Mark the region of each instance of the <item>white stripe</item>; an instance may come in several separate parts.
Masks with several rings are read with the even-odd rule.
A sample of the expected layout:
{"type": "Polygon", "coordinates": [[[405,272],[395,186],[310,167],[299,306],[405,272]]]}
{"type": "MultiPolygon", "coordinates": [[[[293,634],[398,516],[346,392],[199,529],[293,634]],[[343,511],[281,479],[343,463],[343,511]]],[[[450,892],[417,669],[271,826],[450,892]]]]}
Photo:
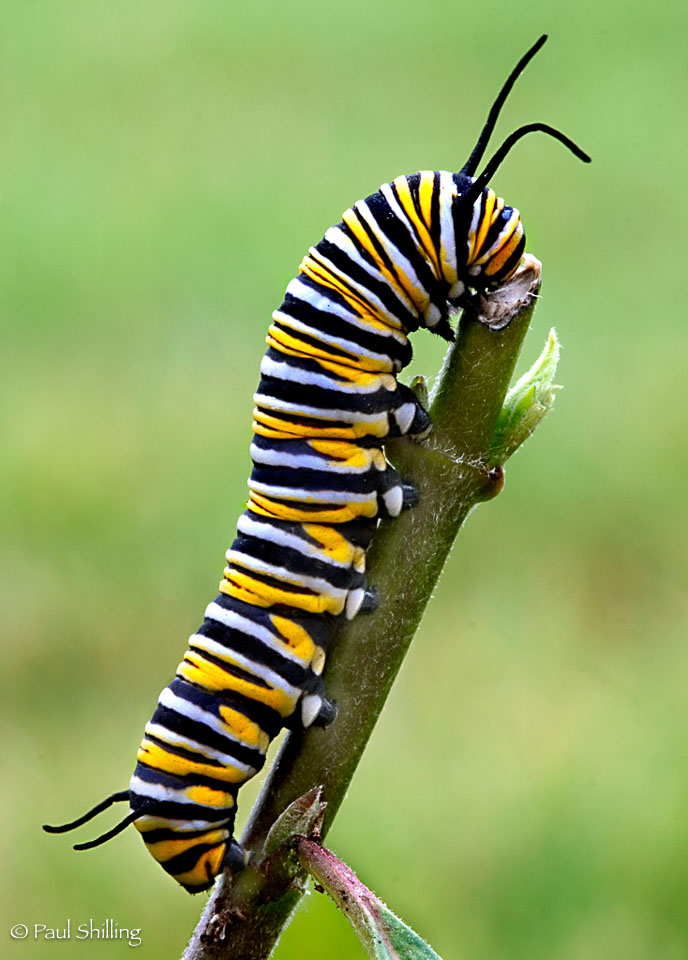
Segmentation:
{"type": "Polygon", "coordinates": [[[204,650],[217,656],[227,663],[241,666],[253,676],[262,680],[273,689],[279,690],[289,697],[294,700],[301,696],[302,690],[293,686],[283,679],[278,673],[223,645],[201,634],[193,634],[189,639],[189,647],[204,650]]]}
{"type": "MultiPolygon", "coordinates": [[[[386,235],[383,231],[365,202],[360,201],[355,204],[355,208],[374,232],[390,258],[405,274],[423,301],[429,299],[429,295],[420,281],[412,264],[386,235]]],[[[391,184],[385,184],[379,189],[397,218],[401,219],[409,234],[411,242],[416,246],[416,241],[411,226],[405,213],[398,203],[394,195],[391,184]]],[[[423,309],[422,304],[414,304],[413,311],[419,319],[423,309]]]]}
{"type": "Polygon", "coordinates": [[[256,750],[263,757],[265,753],[257,747],[249,746],[230,731],[226,723],[215,716],[183,698],[173,693],[169,688],[165,688],[161,693],[158,699],[159,704],[205,726],[232,741],[250,749],[256,750]]]}
{"type": "Polygon", "coordinates": [[[301,694],[300,688],[295,688],[282,679],[277,673],[258,664],[249,658],[243,656],[232,649],[213,639],[201,634],[194,634],[189,639],[189,645],[191,649],[204,651],[211,654],[228,663],[234,663],[241,662],[255,676],[259,676],[267,681],[272,688],[281,690],[288,695],[292,696],[301,694]]]}
{"type": "MultiPolygon", "coordinates": [[[[417,250],[420,257],[427,263],[429,268],[434,272],[432,265],[428,263],[427,259],[419,244],[413,225],[395,196],[393,190],[393,184],[382,184],[381,191],[397,218],[401,220],[406,228],[412,243],[417,250]]],[[[417,306],[419,313],[424,312],[430,299],[430,295],[415,273],[411,267],[412,272],[410,276],[421,297],[421,301],[417,306]]]]}
{"type": "MultiPolygon", "coordinates": [[[[176,833],[187,833],[210,829],[216,829],[221,830],[231,822],[231,817],[215,821],[205,820],[182,820],[161,816],[163,815],[142,815],[136,819],[136,824],[150,824],[153,826],[158,826],[162,824],[176,833]]],[[[230,836],[229,831],[225,831],[228,840],[230,836]]],[[[148,831],[140,831],[144,837],[148,831]]],[[[235,809],[232,807],[227,809],[235,809]]]]}
{"type": "MultiPolygon", "coordinates": [[[[387,355],[374,352],[365,348],[358,343],[328,334],[317,328],[310,326],[279,310],[275,310],[272,315],[272,319],[280,323],[288,329],[299,331],[313,337],[324,344],[331,344],[344,351],[348,351],[352,355],[350,359],[353,361],[357,358],[362,357],[372,360],[384,370],[395,365],[399,366],[399,361],[394,361],[387,355]]],[[[346,363],[348,358],[342,358],[338,356],[331,356],[332,363],[346,363]]]]}
{"type": "MultiPolygon", "coordinates": [[[[467,249],[470,253],[470,249],[474,241],[480,222],[480,214],[482,209],[483,199],[483,194],[480,194],[475,201],[473,207],[473,211],[471,223],[467,237],[467,249]]],[[[473,178],[471,178],[471,183],[473,182],[473,178]]]]}
{"type": "MultiPolygon", "coordinates": [[[[346,596],[349,588],[337,588],[323,578],[305,576],[293,572],[285,567],[273,565],[243,552],[229,549],[226,554],[227,562],[249,570],[268,575],[292,585],[309,588],[320,594],[328,596],[334,599],[340,599],[346,596]]],[[[220,649],[227,651],[226,647],[220,649]]]]}
{"type": "Polygon", "coordinates": [[[347,461],[321,456],[295,453],[291,454],[282,451],[268,450],[252,443],[250,447],[250,455],[254,463],[289,467],[295,469],[310,469],[335,473],[356,475],[365,474],[373,469],[373,461],[370,449],[362,448],[366,457],[366,463],[358,467],[351,466],[347,461]]]}
{"type": "MultiPolygon", "coordinates": [[[[221,807],[211,804],[204,804],[196,799],[192,799],[184,794],[184,790],[189,788],[177,789],[165,786],[160,784],[150,783],[134,775],[130,781],[130,790],[138,796],[143,796],[159,800],[204,807],[211,809],[233,809],[234,805],[226,807],[221,807]]],[[[159,819],[156,816],[152,819],[159,819]]]]}
{"type": "Polygon", "coordinates": [[[457,273],[456,240],[453,216],[453,204],[456,197],[456,190],[452,174],[446,171],[440,171],[440,189],[439,200],[440,222],[441,248],[440,254],[443,265],[447,270],[449,275],[446,279],[450,286],[457,282],[457,273]]]}
{"type": "Polygon", "coordinates": [[[439,323],[442,318],[442,314],[438,307],[433,303],[431,301],[425,311],[424,316],[425,325],[428,329],[432,329],[439,323]]]}
{"type": "Polygon", "coordinates": [[[263,523],[257,522],[243,514],[239,518],[237,525],[239,532],[272,542],[293,549],[310,558],[314,558],[333,566],[344,568],[348,568],[352,565],[347,562],[335,560],[327,554],[323,548],[311,543],[300,537],[287,533],[280,528],[269,523],[263,523]]]}
{"type": "Polygon", "coordinates": [[[377,496],[376,492],[357,494],[347,491],[308,490],[292,487],[285,487],[265,484],[249,480],[248,485],[251,490],[273,499],[292,500],[300,501],[307,507],[309,503],[317,504],[326,503],[377,503],[377,496]]]}
{"type": "Polygon", "coordinates": [[[160,724],[150,722],[145,725],[144,734],[154,737],[172,746],[181,747],[200,754],[205,757],[215,759],[225,767],[232,766],[244,772],[248,778],[257,772],[257,768],[245,764],[230,755],[217,750],[188,737],[182,736],[160,724]]]}
{"type": "MultiPolygon", "coordinates": [[[[384,388],[389,389],[383,382],[383,376],[371,374],[372,382],[365,386],[350,380],[339,378],[332,375],[314,373],[288,363],[276,361],[266,355],[262,358],[260,369],[261,374],[277,379],[287,381],[322,387],[326,389],[355,394],[373,393],[384,388]]],[[[396,389],[396,382],[391,389],[396,389]]]]}
{"type": "MultiPolygon", "coordinates": [[[[414,313],[414,306],[403,297],[397,287],[391,283],[389,279],[384,276],[379,268],[368,263],[359,252],[351,238],[337,225],[328,229],[324,237],[375,280],[385,285],[394,295],[398,303],[404,308],[405,312],[414,313]]],[[[405,328],[403,319],[395,313],[391,315],[405,328]]],[[[383,307],[386,316],[390,315],[389,307],[383,307]]]]}
{"type": "MultiPolygon", "coordinates": [[[[351,325],[365,332],[372,332],[381,337],[389,337],[396,340],[402,344],[406,344],[408,339],[403,329],[401,330],[386,326],[381,330],[372,327],[358,314],[354,312],[343,311],[335,302],[324,296],[309,297],[300,295],[303,288],[312,295],[313,289],[295,277],[288,286],[286,292],[290,293],[297,299],[303,300],[316,307],[321,312],[331,313],[339,316],[351,325]],[[317,306],[316,300],[325,301],[317,306]]],[[[322,255],[318,253],[323,261],[329,263],[322,255]]],[[[307,329],[318,330],[319,328],[310,327],[307,329]]],[[[385,309],[381,304],[381,309],[387,314],[385,309]]],[[[339,270],[340,276],[345,276],[339,270]]],[[[384,324],[384,320],[378,321],[384,324]]],[[[332,270],[337,269],[332,266],[332,270]]]]}
{"type": "MultiPolygon", "coordinates": [[[[325,255],[315,247],[311,247],[308,252],[318,265],[324,266],[332,275],[342,282],[350,290],[369,304],[376,319],[384,324],[385,317],[389,315],[389,310],[372,290],[350,277],[339,268],[325,255]]],[[[398,332],[387,326],[385,331],[374,330],[379,335],[393,335],[398,332]],[[391,334],[386,334],[388,329],[391,334]]],[[[360,325],[363,329],[372,329],[363,321],[360,325]]],[[[401,319],[393,314],[398,323],[403,325],[401,319]]]]}
{"type": "Polygon", "coordinates": [[[300,277],[295,277],[289,283],[285,292],[298,300],[304,301],[319,311],[333,314],[348,322],[354,322],[356,317],[352,310],[346,308],[302,281],[300,277]]]}
{"type": "Polygon", "coordinates": [[[299,664],[303,664],[303,659],[297,656],[285,642],[261,625],[232,611],[224,608],[213,601],[207,607],[204,614],[205,618],[216,621],[231,629],[236,629],[254,638],[267,645],[270,649],[299,664]]]}
{"type": "Polygon", "coordinates": [[[475,261],[475,265],[484,265],[504,244],[512,233],[516,231],[516,225],[520,217],[520,213],[514,207],[510,218],[507,222],[490,248],[475,261]]]}
{"type": "Polygon", "coordinates": [[[271,410],[295,413],[304,416],[325,420],[341,421],[347,423],[370,423],[387,422],[387,411],[377,413],[365,414],[355,410],[341,410],[334,408],[314,407],[287,401],[264,394],[256,393],[253,398],[255,404],[266,410],[271,410]]]}

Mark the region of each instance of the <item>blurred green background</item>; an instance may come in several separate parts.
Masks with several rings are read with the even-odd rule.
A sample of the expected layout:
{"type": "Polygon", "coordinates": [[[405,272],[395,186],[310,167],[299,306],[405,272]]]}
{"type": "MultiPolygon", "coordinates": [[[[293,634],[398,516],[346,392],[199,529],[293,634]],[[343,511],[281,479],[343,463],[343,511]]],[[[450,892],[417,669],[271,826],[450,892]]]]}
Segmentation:
{"type": "MultiPolygon", "coordinates": [[[[469,518],[329,838],[330,846],[447,960],[671,960],[688,956],[688,759],[685,429],[688,337],[684,301],[686,127],[688,7],[634,2],[497,4],[355,0],[345,3],[10,0],[0,14],[2,249],[2,581],[4,594],[2,856],[5,893],[0,937],[6,957],[122,956],[132,949],[123,943],[11,941],[11,924],[104,922],[143,928],[139,958],[178,956],[204,903],[183,893],[150,858],[133,830],[90,854],[74,854],[68,839],[44,836],[39,824],[67,820],[128,781],[141,731],[214,590],[245,494],[253,391],[270,315],[305,251],[351,203],[401,172],[460,166],[472,146],[491,100],[514,62],[544,30],[551,40],[519,82],[499,126],[497,141],[521,123],[542,119],[562,128],[594,156],[588,168],[543,136],[521,143],[494,180],[494,188],[522,211],[531,250],[544,261],[544,291],[520,368],[533,361],[553,324],[563,343],[556,412],[509,467],[504,495],[469,518]]],[[[278,947],[278,959],[361,956],[355,937],[326,898],[312,894],[278,947]]],[[[444,347],[421,333],[412,372],[436,373],[444,347]]],[[[257,778],[240,794],[242,823],[260,786],[257,778]]]]}

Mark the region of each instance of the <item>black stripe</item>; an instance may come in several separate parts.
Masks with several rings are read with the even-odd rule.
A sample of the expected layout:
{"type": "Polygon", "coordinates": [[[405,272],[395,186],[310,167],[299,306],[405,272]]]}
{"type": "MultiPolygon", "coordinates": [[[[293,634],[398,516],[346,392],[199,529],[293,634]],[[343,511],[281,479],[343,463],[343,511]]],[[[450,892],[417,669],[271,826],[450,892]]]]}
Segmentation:
{"type": "MultiPolygon", "coordinates": [[[[353,261],[349,256],[328,240],[323,239],[315,249],[330,260],[333,264],[366,290],[375,295],[382,304],[385,310],[385,314],[389,314],[403,325],[408,330],[415,320],[414,316],[399,299],[392,289],[388,281],[381,276],[377,267],[375,269],[378,277],[374,277],[353,261]]],[[[355,241],[354,237],[346,226],[342,225],[341,229],[355,241]]],[[[371,303],[371,311],[379,315],[379,309],[371,303]]],[[[352,289],[352,295],[361,296],[357,291],[352,289]]]]}
{"type": "MultiPolygon", "coordinates": [[[[173,876],[184,874],[193,870],[197,864],[202,855],[222,844],[216,843],[200,843],[179,854],[163,862],[159,861],[164,870],[173,876]]],[[[206,888],[206,885],[200,886],[192,885],[194,890],[201,890],[206,888]]],[[[212,878],[208,883],[213,883],[212,878]]],[[[224,841],[225,844],[229,841],[224,841]]]]}
{"type": "MultiPolygon", "coordinates": [[[[420,283],[426,292],[430,294],[436,282],[431,269],[420,250],[419,241],[414,228],[409,220],[409,226],[395,214],[383,194],[379,192],[366,197],[366,202],[380,230],[409,262],[413,268],[420,283]]],[[[398,193],[394,184],[390,182],[389,186],[403,211],[403,206],[399,199],[398,193]]],[[[410,331],[418,328],[418,320],[414,327],[409,327],[410,331]]]]}
{"type": "MultiPolygon", "coordinates": [[[[306,405],[323,411],[340,410],[359,414],[384,414],[394,408],[394,393],[383,388],[374,392],[359,393],[345,392],[314,385],[309,385],[306,390],[303,384],[294,381],[266,376],[262,376],[257,389],[258,394],[293,404],[298,407],[296,413],[306,405]]],[[[259,407],[264,406],[259,398],[256,402],[259,407]]],[[[357,417],[350,422],[359,422],[357,417]]]]}
{"type": "MultiPolygon", "coordinates": [[[[369,241],[386,267],[396,279],[396,285],[405,297],[409,299],[410,295],[406,290],[399,279],[400,267],[387,252],[372,227],[359,211],[357,203],[352,210],[361,228],[365,233],[369,241]]],[[[372,258],[347,224],[342,223],[339,227],[346,232],[361,256],[372,262],[372,258]]],[[[405,332],[413,332],[419,328],[419,318],[404,306],[404,322],[405,332]]],[[[390,207],[383,201],[387,206],[388,211],[390,207]]]]}
{"type": "Polygon", "coordinates": [[[331,381],[333,389],[338,389],[340,384],[352,384],[352,380],[347,380],[325,368],[318,359],[304,356],[293,356],[281,352],[270,346],[266,352],[266,356],[273,361],[296,371],[300,370],[312,373],[325,378],[331,381]]]}
{"type": "Polygon", "coordinates": [[[206,747],[217,750],[247,765],[259,769],[264,762],[264,756],[257,750],[239,743],[220,733],[207,727],[204,723],[193,720],[171,709],[158,705],[151,722],[160,725],[171,733],[194,740],[206,747]]]}
{"type": "MultiPolygon", "coordinates": [[[[408,341],[403,342],[398,338],[403,335],[403,331],[397,331],[396,336],[391,332],[387,334],[363,327],[334,314],[316,308],[311,304],[287,294],[280,308],[282,313],[305,324],[312,330],[312,334],[306,334],[288,327],[278,319],[273,322],[289,333],[304,337],[311,335],[316,338],[320,331],[340,341],[347,341],[364,351],[394,360],[400,360],[404,365],[410,361],[404,359],[410,356],[411,347],[408,341]]],[[[328,352],[332,346],[330,342],[317,339],[317,345],[328,352]]],[[[362,322],[360,316],[357,321],[362,322]]],[[[348,350],[348,346],[341,349],[348,350]]]]}
{"type": "MultiPolygon", "coordinates": [[[[162,819],[188,821],[192,819],[207,821],[210,826],[221,821],[230,820],[226,829],[231,829],[235,815],[235,807],[202,807],[196,804],[181,803],[168,800],[156,800],[140,794],[131,793],[131,809],[143,816],[148,815],[162,819]]],[[[220,828],[225,829],[224,824],[220,828]]]]}
{"type": "MultiPolygon", "coordinates": [[[[252,580],[287,594],[314,596],[318,595],[315,591],[308,587],[289,584],[262,573],[251,571],[250,576],[252,580]]],[[[233,566],[230,564],[230,571],[233,566]]]]}
{"type": "Polygon", "coordinates": [[[374,467],[363,473],[344,473],[286,466],[280,467],[258,464],[253,467],[250,479],[255,482],[272,486],[279,486],[291,489],[304,489],[314,493],[320,491],[329,491],[356,494],[375,494],[384,485],[382,481],[385,471],[379,471],[374,467]]]}
{"type": "MultiPolygon", "coordinates": [[[[467,287],[472,285],[472,278],[466,276],[469,247],[468,242],[468,236],[473,214],[473,205],[462,204],[459,200],[452,205],[452,216],[454,227],[457,269],[457,274],[467,287]]],[[[452,177],[460,198],[469,189],[472,181],[463,175],[456,174],[452,177]]]]}
{"type": "Polygon", "coordinates": [[[516,267],[520,261],[526,246],[526,241],[525,234],[523,234],[513,253],[509,257],[495,276],[492,282],[498,284],[501,278],[507,277],[516,267]]]}
{"type": "MultiPolygon", "coordinates": [[[[326,614],[314,614],[299,610],[288,618],[306,631],[316,644],[326,648],[335,630],[335,619],[326,614]]],[[[268,611],[254,606],[225,594],[220,594],[215,598],[215,603],[224,609],[233,611],[270,631],[279,635],[268,611]]],[[[356,542],[353,538],[354,528],[360,525],[356,522],[339,525],[339,529],[343,532],[344,528],[351,526],[352,530],[351,542],[356,542]]],[[[257,518],[256,514],[251,514],[252,518],[257,518]]],[[[270,521],[275,524],[281,521],[270,521]]]]}
{"type": "Polygon", "coordinates": [[[216,759],[207,757],[203,754],[191,749],[171,744],[150,733],[145,733],[144,737],[163,749],[168,753],[175,755],[193,762],[200,762],[223,769],[224,765],[216,759]]]}
{"type": "MultiPolygon", "coordinates": [[[[139,760],[134,771],[134,775],[145,782],[177,790],[184,789],[189,786],[205,786],[229,794],[234,798],[239,787],[250,775],[245,775],[244,780],[237,783],[230,783],[191,771],[187,774],[168,774],[151,765],[150,766],[139,760]]],[[[205,805],[193,804],[205,811],[205,805]]],[[[227,810],[227,806],[219,809],[227,810]]],[[[188,815],[185,819],[189,819],[188,815]]]]}
{"type": "MultiPolygon", "coordinates": [[[[286,326],[273,318],[273,322],[271,326],[306,344],[319,349],[331,355],[334,359],[339,358],[343,362],[347,362],[351,365],[355,365],[355,356],[351,353],[345,350],[339,348],[329,343],[324,343],[316,337],[308,334],[300,330],[295,330],[286,326]]],[[[290,313],[285,309],[286,299],[280,307],[280,311],[290,313]]]]}
{"type": "MultiPolygon", "coordinates": [[[[168,687],[172,693],[208,712],[224,723],[219,712],[221,706],[228,706],[258,725],[271,739],[282,726],[282,720],[278,712],[269,706],[249,699],[241,695],[228,692],[222,694],[208,692],[180,677],[175,677],[168,687]]],[[[227,743],[222,736],[225,745],[221,747],[232,756],[240,757],[234,748],[228,750],[227,743]]],[[[253,749],[237,745],[237,749],[248,749],[253,757],[258,752],[253,749]]],[[[212,745],[209,739],[194,737],[202,743],[212,745]]],[[[196,723],[189,718],[185,718],[187,723],[196,723]]],[[[214,732],[201,725],[210,734],[214,732]]]]}
{"type": "Polygon", "coordinates": [[[497,240],[501,232],[506,225],[511,216],[512,212],[512,208],[504,208],[502,212],[488,230],[480,249],[477,254],[478,258],[484,254],[497,240]]]}
{"type": "MultiPolygon", "coordinates": [[[[150,830],[141,831],[141,834],[146,844],[150,844],[173,840],[198,838],[200,841],[208,834],[208,827],[204,827],[191,831],[168,827],[160,827],[150,830]]],[[[231,832],[231,828],[229,824],[227,827],[216,829],[226,829],[231,832]]],[[[227,808],[227,814],[233,812],[233,808],[227,808]]],[[[184,818],[188,820],[192,818],[184,818]]]]}
{"type": "MultiPolygon", "coordinates": [[[[278,652],[272,649],[265,643],[249,634],[233,628],[228,627],[216,620],[207,617],[197,633],[214,641],[254,662],[274,671],[287,682],[294,686],[301,687],[306,673],[306,667],[284,657],[278,652]]],[[[220,666],[225,666],[220,659],[220,666]]],[[[206,656],[205,650],[202,655],[206,656]]]]}
{"type": "MultiPolygon", "coordinates": [[[[207,662],[216,666],[229,676],[250,684],[264,690],[270,690],[275,689],[261,677],[247,669],[235,664],[231,664],[209,652],[201,649],[193,648],[193,652],[207,662]]],[[[234,692],[231,686],[219,691],[212,690],[214,694],[221,695],[225,692],[234,692]]],[[[192,651],[187,651],[183,662],[192,667],[197,666],[188,658],[188,654],[192,651]]],[[[177,674],[182,678],[188,680],[181,674],[177,674]]],[[[239,694],[243,698],[247,696],[244,694],[239,694]]]]}
{"type": "MultiPolygon", "coordinates": [[[[257,404],[257,409],[275,419],[284,423],[285,432],[289,432],[286,427],[326,430],[342,429],[348,431],[352,430],[352,422],[348,421],[327,420],[297,412],[289,413],[282,411],[265,408],[257,404]]],[[[377,447],[380,443],[379,438],[375,438],[374,442],[377,447]]],[[[277,427],[269,427],[266,429],[280,429],[277,427]]],[[[350,442],[361,442],[351,439],[350,442]]],[[[296,433],[294,438],[299,438],[296,433]]]]}
{"type": "MultiPolygon", "coordinates": [[[[347,590],[357,586],[357,581],[362,577],[352,568],[331,565],[312,557],[308,557],[296,550],[252,536],[239,535],[233,543],[232,548],[258,560],[284,568],[295,576],[316,577],[324,580],[335,588],[347,590]]],[[[238,561],[232,560],[232,565],[244,566],[238,561]]],[[[277,653],[272,656],[278,657],[277,653]]]]}
{"type": "MultiPolygon", "coordinates": [[[[440,176],[439,172],[434,172],[433,177],[433,186],[431,198],[430,215],[430,223],[429,230],[434,248],[437,253],[438,262],[441,260],[441,232],[440,209],[440,176]]],[[[446,292],[444,298],[446,301],[446,292]]]]}

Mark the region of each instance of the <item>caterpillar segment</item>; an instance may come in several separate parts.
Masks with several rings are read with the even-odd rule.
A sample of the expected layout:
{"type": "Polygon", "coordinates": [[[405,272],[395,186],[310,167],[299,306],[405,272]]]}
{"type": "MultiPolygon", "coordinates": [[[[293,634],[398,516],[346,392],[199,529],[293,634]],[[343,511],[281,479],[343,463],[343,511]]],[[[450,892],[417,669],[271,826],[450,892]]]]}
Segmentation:
{"type": "Polygon", "coordinates": [[[412,358],[409,334],[423,328],[452,341],[451,314],[479,293],[499,287],[514,274],[526,245],[519,213],[491,191],[488,181],[515,142],[527,133],[539,129],[561,141],[581,159],[590,159],[563,134],[543,124],[530,124],[511,135],[478,175],[478,168],[502,106],[519,73],[543,43],[542,37],[516,66],[496,99],[474,150],[460,172],[426,171],[394,179],[351,207],[304,258],[269,326],[255,399],[248,506],[239,519],[220,586],[169,685],[161,692],[153,718],[146,727],[128,790],[114,794],[78,820],[49,830],[60,832],[80,826],[115,802],[128,801],[131,810],[118,826],[78,849],[96,846],[133,822],[152,856],[190,893],[207,889],[224,866],[240,867],[245,855],[233,836],[238,787],[262,768],[269,744],[282,727],[326,726],[336,717],[336,705],[327,699],[323,677],[328,646],[339,622],[376,607],[378,594],[366,584],[366,552],[380,517],[395,517],[418,498],[385,458],[384,443],[395,436],[427,436],[432,422],[412,391],[396,379],[412,358]]]}

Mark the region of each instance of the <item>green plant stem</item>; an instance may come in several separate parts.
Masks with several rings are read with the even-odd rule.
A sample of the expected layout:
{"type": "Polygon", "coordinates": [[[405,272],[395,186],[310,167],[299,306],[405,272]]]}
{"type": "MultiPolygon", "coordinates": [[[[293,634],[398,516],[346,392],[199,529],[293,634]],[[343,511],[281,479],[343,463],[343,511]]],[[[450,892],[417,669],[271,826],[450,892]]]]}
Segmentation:
{"type": "Polygon", "coordinates": [[[502,464],[490,461],[494,431],[539,291],[540,263],[529,257],[512,281],[462,316],[456,341],[450,348],[430,406],[434,429],[428,440],[421,444],[405,439],[389,442],[385,451],[405,480],[411,480],[421,494],[419,504],[395,520],[382,522],[369,551],[367,561],[368,579],[381,593],[379,610],[343,625],[330,648],[325,676],[328,695],[339,701],[339,715],[331,727],[287,734],[242,836],[241,843],[254,854],[253,864],[231,879],[225,874],[217,883],[183,960],[263,960],[269,956],[304,889],[304,873],[291,854],[279,851],[260,861],[269,828],[288,805],[318,784],[327,803],[322,830],[323,837],[334,818],[463,521],[475,505],[496,495],[503,487],[502,464]]]}

